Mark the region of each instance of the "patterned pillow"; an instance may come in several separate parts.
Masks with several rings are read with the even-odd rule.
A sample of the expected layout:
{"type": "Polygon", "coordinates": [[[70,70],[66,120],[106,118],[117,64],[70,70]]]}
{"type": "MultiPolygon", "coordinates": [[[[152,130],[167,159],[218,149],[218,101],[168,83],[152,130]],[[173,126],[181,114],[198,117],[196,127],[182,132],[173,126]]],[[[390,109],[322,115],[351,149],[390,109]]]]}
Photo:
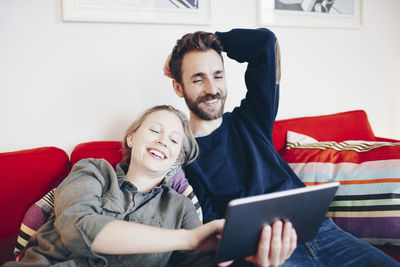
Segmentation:
{"type": "Polygon", "coordinates": [[[53,209],[54,205],[55,189],[53,189],[38,201],[31,206],[25,214],[18,233],[16,245],[14,249],[14,254],[17,260],[27,244],[31,236],[39,229],[41,225],[45,223],[49,217],[53,209]]]}
{"type": "Polygon", "coordinates": [[[292,132],[288,132],[286,147],[282,155],[283,159],[287,162],[305,184],[310,185],[336,181],[341,183],[327,216],[331,216],[337,225],[356,236],[374,245],[382,245],[387,244],[400,246],[400,143],[356,141],[332,142],[320,142],[310,137],[292,132]]]}
{"type": "MultiPolygon", "coordinates": [[[[41,225],[45,223],[52,213],[54,205],[54,200],[56,189],[54,188],[41,199],[31,206],[25,214],[18,234],[16,245],[14,249],[14,255],[17,260],[26,246],[31,236],[39,229],[41,225]]],[[[189,198],[195,206],[197,214],[202,223],[203,218],[202,211],[198,200],[193,191],[192,186],[188,182],[182,169],[174,166],[166,175],[166,179],[172,179],[172,188],[179,193],[189,198]]]]}

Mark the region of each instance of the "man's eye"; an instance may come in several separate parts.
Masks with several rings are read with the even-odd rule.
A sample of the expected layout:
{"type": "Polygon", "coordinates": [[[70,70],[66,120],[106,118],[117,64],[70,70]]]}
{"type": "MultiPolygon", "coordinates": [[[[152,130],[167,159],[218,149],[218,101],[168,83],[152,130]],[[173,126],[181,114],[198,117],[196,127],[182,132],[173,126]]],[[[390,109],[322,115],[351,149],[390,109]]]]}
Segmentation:
{"type": "Polygon", "coordinates": [[[202,79],[197,79],[192,82],[194,83],[198,83],[202,81],[202,79]]]}
{"type": "Polygon", "coordinates": [[[225,77],[221,76],[215,76],[215,79],[223,79],[225,77]]]}

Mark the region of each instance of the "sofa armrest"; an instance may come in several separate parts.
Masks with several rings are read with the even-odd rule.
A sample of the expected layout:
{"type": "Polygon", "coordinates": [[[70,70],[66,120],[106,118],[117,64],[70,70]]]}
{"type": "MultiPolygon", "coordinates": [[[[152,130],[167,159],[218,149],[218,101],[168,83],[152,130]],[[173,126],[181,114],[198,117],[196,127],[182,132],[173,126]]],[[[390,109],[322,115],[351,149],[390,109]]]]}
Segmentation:
{"type": "Polygon", "coordinates": [[[43,147],[39,148],[10,152],[0,153],[0,170],[2,183],[0,197],[0,212],[4,218],[0,222],[0,266],[6,261],[14,259],[13,253],[18,231],[24,214],[27,209],[30,206],[62,181],[69,171],[69,159],[67,154],[61,149],[54,147],[43,147]]]}

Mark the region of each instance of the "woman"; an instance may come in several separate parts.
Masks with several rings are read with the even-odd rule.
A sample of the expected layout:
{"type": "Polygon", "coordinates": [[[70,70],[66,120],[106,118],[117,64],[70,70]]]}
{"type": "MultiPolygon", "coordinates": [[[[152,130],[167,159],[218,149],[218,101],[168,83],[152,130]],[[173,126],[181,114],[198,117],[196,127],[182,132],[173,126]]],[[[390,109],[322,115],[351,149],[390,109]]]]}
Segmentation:
{"type": "Polygon", "coordinates": [[[181,112],[169,106],[157,106],[148,110],[128,128],[124,140],[124,158],[115,171],[107,161],[100,159],[84,159],[75,164],[69,176],[57,187],[54,213],[32,238],[19,261],[6,264],[5,266],[47,266],[51,265],[64,266],[164,266],[169,262],[174,265],[187,266],[214,266],[213,259],[210,254],[190,250],[215,251],[217,236],[223,228],[223,221],[217,221],[201,226],[195,208],[190,200],[171,189],[170,184],[164,177],[173,166],[190,163],[197,155],[197,144],[190,131],[187,119],[181,112]]]}

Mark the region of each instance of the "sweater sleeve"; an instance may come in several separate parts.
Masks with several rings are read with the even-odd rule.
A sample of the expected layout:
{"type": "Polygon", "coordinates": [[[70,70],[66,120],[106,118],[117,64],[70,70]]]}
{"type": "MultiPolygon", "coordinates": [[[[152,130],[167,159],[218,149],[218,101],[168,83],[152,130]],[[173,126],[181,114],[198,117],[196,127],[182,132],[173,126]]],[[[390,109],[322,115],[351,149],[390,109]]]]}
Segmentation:
{"type": "Polygon", "coordinates": [[[228,32],[218,32],[216,33],[220,40],[224,50],[230,58],[242,63],[247,62],[248,64],[245,75],[245,81],[247,89],[246,97],[242,101],[240,107],[233,112],[239,112],[243,117],[245,122],[248,122],[251,126],[261,127],[259,133],[267,134],[269,138],[272,138],[272,127],[278,110],[279,94],[280,70],[280,56],[278,43],[274,33],[267,29],[234,29],[228,32]]]}
{"type": "Polygon", "coordinates": [[[97,160],[89,159],[87,160],[82,160],[75,165],[70,174],[60,185],[57,189],[55,201],[55,220],[54,227],[60,235],[61,242],[75,255],[91,257],[96,255],[90,248],[92,242],[105,225],[114,219],[112,217],[101,215],[101,197],[103,192],[103,188],[109,187],[110,182],[110,178],[105,175],[108,171],[111,176],[115,174],[111,166],[104,165],[99,165],[97,160]]]}

